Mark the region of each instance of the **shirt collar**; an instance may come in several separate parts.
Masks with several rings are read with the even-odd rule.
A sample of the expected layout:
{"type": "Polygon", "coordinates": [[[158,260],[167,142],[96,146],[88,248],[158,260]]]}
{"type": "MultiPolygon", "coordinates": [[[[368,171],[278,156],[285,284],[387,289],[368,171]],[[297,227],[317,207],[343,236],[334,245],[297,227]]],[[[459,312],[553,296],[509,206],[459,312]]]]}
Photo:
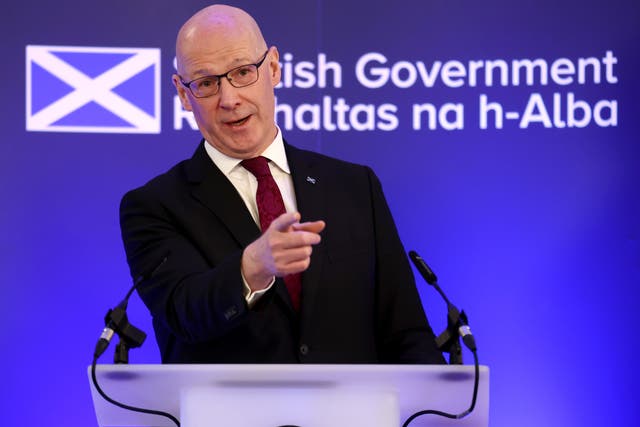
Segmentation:
{"type": "MultiPolygon", "coordinates": [[[[282,134],[280,129],[276,124],[277,132],[276,137],[270,145],[259,155],[266,157],[280,169],[290,175],[290,170],[287,159],[282,134]]],[[[227,176],[239,165],[242,160],[225,155],[212,145],[206,141],[204,143],[206,152],[217,167],[227,176]]]]}

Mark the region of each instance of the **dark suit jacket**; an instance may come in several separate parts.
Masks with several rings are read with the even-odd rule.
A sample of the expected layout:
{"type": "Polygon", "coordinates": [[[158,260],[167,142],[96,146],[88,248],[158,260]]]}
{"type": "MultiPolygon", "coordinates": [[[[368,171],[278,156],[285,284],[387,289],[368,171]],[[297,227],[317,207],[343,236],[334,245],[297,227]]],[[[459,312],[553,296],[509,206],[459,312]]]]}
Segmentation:
{"type": "Polygon", "coordinates": [[[212,162],[201,143],[192,157],[123,197],[120,213],[122,235],[132,277],[146,276],[137,289],[152,315],[156,337],[164,363],[444,363],[424,314],[411,270],[377,178],[370,169],[285,145],[294,184],[298,208],[304,221],[323,219],[327,225],[320,244],[314,247],[310,267],[302,276],[302,304],[299,314],[293,310],[284,283],[280,278],[250,310],[244,300],[240,264],[242,250],[260,235],[260,231],[234,187],[212,162]]]}

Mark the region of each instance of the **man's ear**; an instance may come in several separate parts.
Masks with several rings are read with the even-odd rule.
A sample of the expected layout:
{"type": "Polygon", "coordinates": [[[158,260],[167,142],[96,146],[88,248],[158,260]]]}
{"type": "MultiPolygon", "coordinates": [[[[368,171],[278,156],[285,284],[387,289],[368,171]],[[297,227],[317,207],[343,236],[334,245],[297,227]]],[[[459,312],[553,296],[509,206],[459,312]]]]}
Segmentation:
{"type": "Polygon", "coordinates": [[[188,111],[192,111],[191,103],[186,92],[188,90],[181,82],[180,77],[176,74],[172,74],[172,81],[175,87],[176,87],[177,93],[181,101],[183,108],[188,111]]]}
{"type": "Polygon", "coordinates": [[[281,78],[281,70],[279,62],[279,53],[276,47],[274,46],[270,48],[270,54],[269,52],[270,57],[268,67],[269,65],[269,74],[273,88],[280,82],[281,78]]]}

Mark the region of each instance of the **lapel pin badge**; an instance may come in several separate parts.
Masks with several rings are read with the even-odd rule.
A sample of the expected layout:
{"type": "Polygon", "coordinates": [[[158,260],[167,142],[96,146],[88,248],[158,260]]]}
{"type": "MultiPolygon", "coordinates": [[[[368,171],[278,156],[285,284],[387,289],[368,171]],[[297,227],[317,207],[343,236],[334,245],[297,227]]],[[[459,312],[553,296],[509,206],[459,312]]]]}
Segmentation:
{"type": "Polygon", "coordinates": [[[308,176],[306,177],[306,181],[312,184],[316,184],[316,179],[312,177],[308,176]]]}

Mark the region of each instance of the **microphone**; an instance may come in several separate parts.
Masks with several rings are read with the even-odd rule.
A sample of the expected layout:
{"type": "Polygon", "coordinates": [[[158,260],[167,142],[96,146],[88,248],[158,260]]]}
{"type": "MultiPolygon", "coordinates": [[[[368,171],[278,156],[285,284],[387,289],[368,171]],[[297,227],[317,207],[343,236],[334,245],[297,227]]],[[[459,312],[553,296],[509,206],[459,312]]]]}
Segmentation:
{"type": "Polygon", "coordinates": [[[94,352],[94,359],[97,360],[107,349],[114,335],[117,334],[127,343],[129,347],[140,347],[146,338],[146,334],[142,331],[129,323],[126,312],[128,301],[133,292],[141,282],[153,276],[160,267],[167,261],[168,253],[154,267],[147,270],[138,276],[124,298],[115,308],[108,311],[105,317],[105,326],[96,344],[94,352]]]}
{"type": "MultiPolygon", "coordinates": [[[[426,282],[435,288],[447,304],[448,310],[448,320],[457,331],[466,347],[474,353],[477,349],[475,339],[468,324],[468,320],[464,311],[460,312],[450,301],[439,286],[437,281],[437,277],[421,256],[412,250],[408,253],[410,258],[426,282]]],[[[452,337],[445,333],[438,337],[438,346],[443,347],[452,337]]]]}
{"type": "Polygon", "coordinates": [[[408,253],[410,258],[416,267],[428,284],[432,285],[437,286],[437,277],[435,274],[422,258],[414,251],[412,250],[408,253]]]}

